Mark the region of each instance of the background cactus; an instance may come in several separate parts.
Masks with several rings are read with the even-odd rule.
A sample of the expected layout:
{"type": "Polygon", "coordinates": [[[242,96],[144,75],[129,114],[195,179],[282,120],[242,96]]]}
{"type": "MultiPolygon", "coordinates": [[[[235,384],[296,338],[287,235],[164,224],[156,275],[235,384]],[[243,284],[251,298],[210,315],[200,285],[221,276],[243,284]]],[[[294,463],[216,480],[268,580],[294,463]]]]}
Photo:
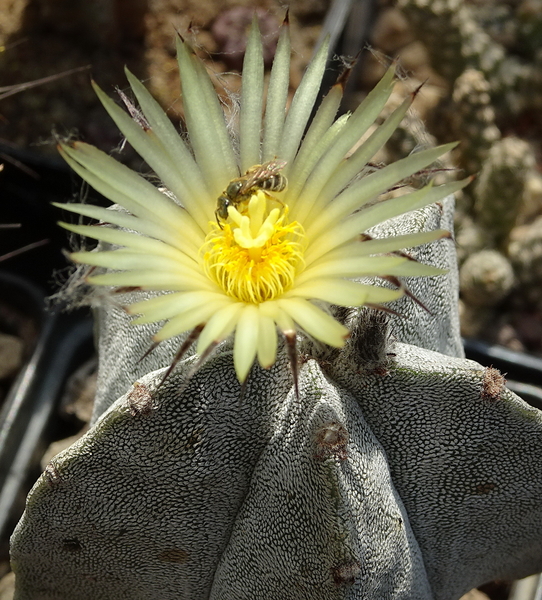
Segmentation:
{"type": "MultiPolygon", "coordinates": [[[[412,129],[402,137],[415,137],[421,147],[454,139],[463,140],[445,165],[477,176],[477,181],[459,194],[456,227],[459,262],[464,262],[472,253],[492,249],[509,259],[520,247],[517,242],[526,234],[531,241],[537,237],[532,222],[542,214],[540,187],[540,111],[542,90],[539,67],[541,52],[539,32],[540,3],[527,1],[511,5],[504,2],[484,3],[468,3],[461,0],[400,0],[395,8],[382,12],[376,24],[372,41],[377,49],[403,61],[413,87],[425,81],[416,107],[430,134],[425,137],[419,123],[406,120],[401,125],[412,129]]],[[[479,311],[464,297],[465,309],[462,313],[464,335],[478,334],[490,341],[538,353],[542,352],[542,336],[533,334],[541,329],[542,317],[536,297],[540,279],[526,275],[529,267],[518,273],[527,256],[523,253],[523,259],[512,261],[515,283],[509,295],[492,313],[493,327],[479,327],[487,315],[472,316],[479,311]],[[528,313],[529,325],[524,324],[528,313]]],[[[371,68],[378,73],[383,69],[376,59],[371,68]]],[[[389,155],[394,156],[395,149],[392,145],[389,155]]]]}
{"type": "Polygon", "coordinates": [[[504,299],[511,291],[514,281],[514,274],[509,261],[501,254],[493,250],[484,250],[471,255],[461,267],[460,276],[460,288],[463,299],[473,306],[494,306],[504,299]]]}
{"type": "MultiPolygon", "coordinates": [[[[100,345],[100,379],[95,424],[79,442],[53,459],[29,496],[27,510],[12,539],[13,566],[17,576],[17,600],[174,598],[249,599],[456,599],[471,588],[494,578],[521,577],[542,568],[542,479],[542,416],[504,388],[502,376],[462,358],[457,323],[457,278],[453,242],[444,240],[415,250],[420,260],[452,268],[447,276],[412,280],[411,285],[419,299],[430,306],[430,313],[405,297],[393,306],[406,317],[374,315],[369,309],[346,311],[343,316],[354,332],[345,350],[328,352],[305,341],[300,370],[300,398],[296,400],[285,356],[269,371],[254,367],[243,396],[235,376],[228,344],[188,382],[184,378],[193,360],[187,357],[178,371],[158,389],[157,385],[176,348],[169,342],[137,364],[153,326],[131,327],[126,313],[112,306],[99,309],[100,345]]],[[[451,199],[387,223],[371,233],[381,235],[450,225],[453,206],[451,199]]]]}
{"type": "Polygon", "coordinates": [[[479,224],[483,229],[489,245],[506,251],[508,244],[508,238],[517,221],[522,208],[527,176],[534,168],[535,163],[533,153],[529,145],[525,142],[513,137],[509,137],[495,143],[492,147],[481,171],[475,186],[475,204],[474,208],[479,224]]]}

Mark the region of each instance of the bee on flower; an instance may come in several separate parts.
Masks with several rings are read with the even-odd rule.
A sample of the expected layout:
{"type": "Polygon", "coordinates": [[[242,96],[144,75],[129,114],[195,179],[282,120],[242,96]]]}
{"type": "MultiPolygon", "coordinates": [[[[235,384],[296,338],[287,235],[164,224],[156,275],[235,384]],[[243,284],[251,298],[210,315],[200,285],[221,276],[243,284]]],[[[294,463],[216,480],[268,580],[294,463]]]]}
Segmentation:
{"type": "Polygon", "coordinates": [[[376,198],[404,179],[427,167],[455,145],[450,144],[416,153],[360,178],[359,174],[391,136],[413,101],[413,93],[359,145],[359,140],[371,129],[391,94],[394,83],[393,66],[353,113],[336,118],[343,91],[341,80],[327,93],[308,128],[326,64],[328,48],[324,43],[309,65],[288,109],[290,57],[289,29],[286,20],[282,27],[266,95],[261,37],[256,22],[250,32],[243,68],[238,132],[229,133],[221,105],[206,69],[187,43],[179,38],[177,50],[188,145],[144,86],[127,70],[127,76],[140,109],[128,114],[95,85],[96,94],[125,137],[161,179],[165,191],[104,153],[84,143],[59,144],[62,156],[85,181],[125,211],[114,211],[83,204],[61,204],[62,208],[111,224],[114,228],[63,224],[68,230],[120,247],[112,250],[72,253],[73,261],[106,269],[87,278],[91,284],[116,288],[131,286],[165,293],[127,306],[135,324],[167,321],[155,335],[154,343],[185,334],[176,361],[194,344],[202,362],[219,343],[233,335],[233,362],[239,382],[244,382],[256,358],[264,369],[275,363],[281,335],[285,338],[295,376],[295,339],[301,333],[338,349],[344,345],[349,330],[330,315],[327,306],[359,307],[365,304],[379,305],[399,298],[405,291],[359,282],[364,277],[436,276],[444,271],[411,260],[397,250],[447,237],[450,233],[440,230],[376,239],[361,234],[378,223],[445,198],[467,184],[469,180],[425,188],[376,203],[376,198]]]}

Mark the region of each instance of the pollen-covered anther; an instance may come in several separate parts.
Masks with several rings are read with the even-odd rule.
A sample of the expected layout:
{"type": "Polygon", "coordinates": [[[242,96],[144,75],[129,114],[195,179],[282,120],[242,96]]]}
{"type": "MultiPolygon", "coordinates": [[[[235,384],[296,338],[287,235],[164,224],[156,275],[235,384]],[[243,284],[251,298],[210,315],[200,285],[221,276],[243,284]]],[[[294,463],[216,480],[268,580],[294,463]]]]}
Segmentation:
{"type": "Polygon", "coordinates": [[[300,223],[287,221],[288,210],[286,206],[269,210],[266,195],[259,190],[251,196],[246,208],[230,206],[228,210],[229,220],[233,223],[226,223],[221,227],[215,223],[210,223],[211,229],[200,252],[204,269],[208,276],[220,286],[226,294],[238,301],[257,304],[277,298],[292,287],[296,277],[304,268],[303,252],[306,246],[306,236],[300,223]]]}

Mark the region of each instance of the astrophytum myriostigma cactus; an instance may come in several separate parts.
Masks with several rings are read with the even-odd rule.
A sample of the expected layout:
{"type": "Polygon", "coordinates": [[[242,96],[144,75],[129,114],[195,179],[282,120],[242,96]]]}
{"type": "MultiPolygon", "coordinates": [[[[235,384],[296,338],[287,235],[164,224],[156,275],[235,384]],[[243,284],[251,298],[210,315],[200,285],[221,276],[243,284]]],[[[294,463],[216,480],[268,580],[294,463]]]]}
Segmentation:
{"type": "MultiPolygon", "coordinates": [[[[457,274],[453,243],[444,232],[452,227],[453,193],[462,183],[426,189],[374,203],[381,192],[435,160],[444,149],[425,151],[359,178],[359,171],[393,131],[397,111],[348,158],[344,157],[377,116],[392,79],[383,83],[361,111],[334,122],[340,89],[333,87],[299,147],[325,63],[325,53],[318,54],[287,113],[295,115],[276,130],[276,118],[264,122],[263,147],[249,115],[260,117],[262,99],[242,89],[240,164],[223,136],[206,138],[193,89],[201,90],[200,102],[213,112],[207,77],[184,45],[180,50],[181,74],[197,88],[184,87],[189,136],[195,138],[195,164],[213,174],[211,188],[183,201],[183,187],[196,186],[199,171],[176,175],[165,139],[171,132],[137,82],[130,80],[143,110],[134,129],[105,97],[106,106],[166,183],[167,195],[84,145],[64,146],[65,155],[83,177],[131,213],[76,206],[76,211],[126,229],[70,227],[102,241],[97,252],[74,255],[77,260],[111,269],[88,278],[95,284],[116,286],[119,300],[140,316],[137,326],[117,303],[102,303],[96,308],[100,370],[93,426],[81,440],[53,459],[29,495],[27,509],[12,538],[12,560],[17,579],[16,600],[321,600],[454,600],[472,587],[494,578],[523,576],[542,568],[542,416],[505,389],[502,375],[462,358],[457,315],[457,274]],[[258,164],[278,160],[289,188],[258,181],[239,198],[232,190],[258,164]],[[195,302],[186,271],[194,274],[200,300],[214,302],[212,310],[195,302]],[[225,251],[235,253],[247,283],[223,260],[225,251]],[[217,163],[204,152],[205,140],[216,139],[217,163]],[[173,234],[180,220],[191,226],[179,243],[173,234]],[[183,292],[192,303],[197,318],[183,305],[183,292]],[[140,265],[152,247],[154,263],[140,265]],[[162,342],[149,354],[149,338],[162,342]],[[364,276],[381,276],[382,287],[364,276]],[[388,300],[386,313],[373,309],[388,300]],[[178,366],[163,379],[175,357],[178,366]]],[[[252,33],[244,75],[254,83],[260,76],[257,36],[252,33]]],[[[283,120],[286,98],[271,87],[266,107],[283,120]]],[[[283,84],[290,54],[280,44],[276,60],[284,60],[269,85],[283,84]]]]}

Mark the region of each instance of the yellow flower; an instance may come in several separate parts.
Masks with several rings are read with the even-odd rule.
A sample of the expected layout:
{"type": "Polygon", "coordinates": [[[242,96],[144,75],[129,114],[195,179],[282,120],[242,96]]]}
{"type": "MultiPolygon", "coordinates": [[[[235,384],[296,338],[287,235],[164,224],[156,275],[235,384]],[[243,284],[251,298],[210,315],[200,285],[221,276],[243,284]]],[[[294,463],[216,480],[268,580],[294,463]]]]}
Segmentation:
{"type": "Polygon", "coordinates": [[[276,360],[279,332],[293,345],[298,331],[337,348],[344,344],[349,331],[326,311],[327,305],[356,306],[392,301],[404,291],[358,283],[358,279],[369,276],[424,276],[440,274],[439,270],[392,252],[447,236],[442,230],[373,240],[360,234],[379,222],[442,199],[465,185],[466,181],[435,187],[429,186],[393,199],[374,203],[378,196],[403,179],[424,168],[451,149],[452,145],[421,151],[360,178],[368,162],[393,133],[414,98],[410,97],[351,154],[353,147],[373,125],[391,93],[395,77],[392,67],[354,113],[335,118],[343,92],[340,82],[326,95],[305,134],[325,68],[328,47],[324,44],[310,64],[287,110],[290,56],[288,24],[282,28],[265,101],[262,44],[257,25],[251,29],[243,70],[239,125],[235,143],[229,133],[219,99],[203,65],[185,41],[178,40],[178,58],[189,147],[142,84],[129,71],[127,75],[143,116],[133,119],[96,86],[97,95],[123,134],[164,183],[161,189],[92,146],[80,142],[59,145],[63,157],[84,180],[126,211],[114,211],[83,204],[58,205],[68,210],[111,224],[116,228],[62,224],[71,231],[119,246],[115,250],[73,253],[72,260],[112,271],[87,277],[91,284],[116,287],[133,286],[165,293],[128,306],[128,311],[136,317],[134,324],[167,320],[155,337],[155,343],[191,331],[182,348],[197,340],[197,353],[205,356],[216,344],[234,334],[233,360],[239,381],[244,381],[256,357],[262,367],[269,368],[276,360]]]}

